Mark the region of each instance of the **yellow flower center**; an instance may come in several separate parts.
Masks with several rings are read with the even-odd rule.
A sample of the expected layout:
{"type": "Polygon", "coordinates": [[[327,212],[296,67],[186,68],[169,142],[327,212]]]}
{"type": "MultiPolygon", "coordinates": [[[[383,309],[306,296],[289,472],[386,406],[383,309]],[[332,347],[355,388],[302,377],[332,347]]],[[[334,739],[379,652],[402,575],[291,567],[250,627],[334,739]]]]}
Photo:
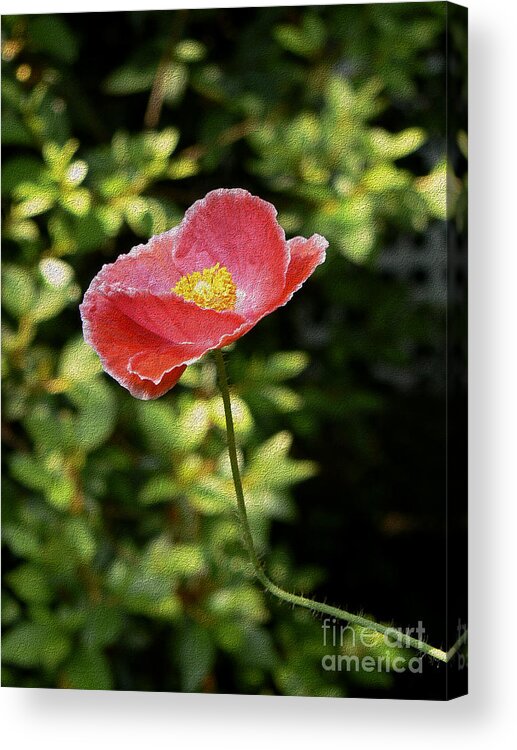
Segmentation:
{"type": "Polygon", "coordinates": [[[235,309],[237,288],[230,273],[226,267],[216,263],[214,266],[182,276],[172,289],[173,292],[187,301],[191,301],[200,307],[212,309],[218,311],[231,310],[235,309]]]}

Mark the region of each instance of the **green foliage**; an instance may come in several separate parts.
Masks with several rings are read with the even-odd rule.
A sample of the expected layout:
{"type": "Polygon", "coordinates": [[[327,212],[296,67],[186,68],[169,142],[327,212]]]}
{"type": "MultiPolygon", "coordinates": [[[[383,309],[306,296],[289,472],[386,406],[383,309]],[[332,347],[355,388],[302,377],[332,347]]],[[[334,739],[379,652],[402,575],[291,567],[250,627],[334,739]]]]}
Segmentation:
{"type": "Polygon", "coordinates": [[[321,626],[309,613],[277,605],[254,583],[234,513],[234,493],[225,445],[224,418],[211,358],[190,367],[172,393],[156,402],[137,402],[102,372],[98,358],[82,340],[77,306],[88,283],[101,266],[140,241],[176,225],[187,206],[214,186],[243,185],[276,203],[287,235],[322,233],[330,240],[329,260],[310,282],[306,305],[296,308],[306,321],[317,299],[332,323],[321,335],[311,324],[287,343],[266,322],[232,353],[233,408],[250,519],[258,546],[280,584],[307,591],[325,579],[320,570],[291,564],[292,553],[271,532],[298,518],[294,489],[319,471],[302,446],[305,439],[325,445],[323,420],[345,420],[359,455],[368,463],[368,419],[382,408],[382,395],[355,382],[350,363],[357,356],[401,366],[407,359],[407,344],[430,336],[399,287],[385,289],[369,272],[385,240],[396,232],[421,234],[432,221],[443,219],[445,170],[434,112],[413,106],[420,84],[430,92],[441,77],[430,61],[444,27],[440,4],[385,6],[272,9],[249,13],[236,30],[231,10],[106,15],[108,36],[95,26],[94,57],[85,55],[93,40],[81,25],[88,16],[12,16],[3,21],[3,327],[3,373],[6,467],[4,473],[4,684],[103,689],[229,690],[306,695],[344,695],[348,690],[347,677],[321,671],[321,626]],[[332,316],[335,306],[360,307],[366,298],[370,317],[364,323],[365,343],[332,316]],[[109,43],[121,22],[128,37],[127,57],[109,43]],[[396,112],[394,131],[381,119],[396,112]],[[385,321],[405,320],[399,333],[385,321]]]}

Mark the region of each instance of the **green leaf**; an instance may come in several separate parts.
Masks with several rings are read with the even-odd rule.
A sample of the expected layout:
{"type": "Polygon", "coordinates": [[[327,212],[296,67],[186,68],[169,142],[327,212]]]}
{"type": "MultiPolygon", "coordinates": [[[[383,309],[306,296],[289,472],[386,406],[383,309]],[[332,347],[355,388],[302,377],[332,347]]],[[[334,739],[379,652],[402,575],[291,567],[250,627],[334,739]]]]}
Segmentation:
{"type": "Polygon", "coordinates": [[[109,386],[101,378],[91,380],[75,381],[66,393],[78,411],[77,416],[74,421],[74,430],[77,443],[83,450],[90,451],[102,444],[111,433],[114,427],[116,418],[116,400],[109,386]]]}
{"type": "Polygon", "coordinates": [[[70,339],[62,349],[58,367],[58,374],[60,378],[64,378],[71,381],[89,381],[102,371],[102,367],[98,355],[94,351],[84,340],[81,334],[70,339]]]}
{"type": "Polygon", "coordinates": [[[63,474],[63,475],[53,477],[51,485],[46,488],[46,498],[50,505],[59,510],[68,510],[75,496],[76,492],[75,484],[71,478],[63,474]]]}
{"type": "MultiPolygon", "coordinates": [[[[231,405],[235,431],[237,435],[246,435],[253,427],[254,421],[249,409],[245,401],[235,394],[231,394],[231,405]]],[[[226,425],[223,401],[218,395],[209,401],[210,415],[213,424],[222,430],[226,431],[226,425]]]]}
{"type": "Polygon", "coordinates": [[[5,264],[2,269],[2,303],[7,312],[17,318],[27,313],[31,308],[34,302],[36,294],[36,290],[34,281],[29,271],[19,266],[12,264],[5,264]]]}
{"type": "Polygon", "coordinates": [[[5,222],[4,230],[5,232],[5,237],[13,240],[18,243],[35,242],[39,237],[39,229],[37,223],[31,219],[23,220],[12,219],[5,222]]]}
{"type": "Polygon", "coordinates": [[[2,637],[2,659],[5,663],[9,663],[24,667],[32,667],[37,666],[40,662],[44,644],[44,628],[40,625],[33,623],[21,623],[10,630],[2,637]]]}
{"type": "Polygon", "coordinates": [[[66,107],[62,106],[63,102],[56,98],[53,88],[46,82],[42,80],[30,91],[28,106],[30,113],[26,118],[31,130],[38,141],[51,142],[58,144],[64,144],[70,139],[70,124],[66,107]]]}
{"type": "Polygon", "coordinates": [[[12,477],[28,488],[36,490],[44,490],[52,479],[51,473],[47,470],[42,461],[31,455],[19,453],[12,456],[10,463],[10,468],[12,477]]]}
{"type": "Polygon", "coordinates": [[[40,549],[40,543],[38,537],[30,528],[13,523],[4,523],[2,525],[2,537],[14,554],[20,557],[27,558],[35,557],[40,549]]]}
{"type": "Polygon", "coordinates": [[[67,683],[70,688],[86,690],[109,690],[113,689],[113,681],[109,664],[106,658],[102,652],[96,649],[83,646],[78,648],[65,668],[65,672],[67,683]]]}
{"type": "Polygon", "coordinates": [[[447,210],[451,211],[452,207],[451,202],[447,202],[452,192],[447,185],[447,163],[444,161],[436,165],[429,175],[417,179],[416,184],[417,190],[424,198],[432,216],[442,220],[447,219],[447,210]]]}
{"type": "Polygon", "coordinates": [[[197,40],[191,39],[183,39],[175,46],[175,55],[178,60],[187,63],[197,62],[203,59],[206,55],[207,51],[205,45],[197,40]]]}
{"type": "Polygon", "coordinates": [[[381,128],[373,128],[369,134],[369,142],[371,153],[378,157],[393,160],[402,158],[412,153],[422,146],[426,140],[426,134],[422,128],[412,127],[404,130],[398,133],[391,133],[381,128]]]}
{"type": "Polygon", "coordinates": [[[198,574],[204,571],[205,563],[201,547],[195,544],[173,544],[166,536],[158,538],[149,546],[145,556],[145,565],[147,570],[154,574],[167,577],[178,576],[189,576],[198,574]]]}
{"type": "Polygon", "coordinates": [[[41,16],[28,17],[28,21],[30,30],[30,39],[33,45],[39,50],[48,54],[57,60],[66,63],[70,63],[74,62],[78,54],[78,47],[76,39],[74,35],[65,21],[61,17],[53,15],[39,15],[41,16]]]}
{"type": "Polygon", "coordinates": [[[124,619],[119,610],[104,604],[100,604],[95,607],[90,608],[87,612],[84,627],[81,636],[84,643],[87,647],[94,648],[101,648],[109,645],[116,641],[120,634],[124,626],[124,619]]]}
{"type": "Polygon", "coordinates": [[[66,657],[70,651],[71,645],[69,638],[58,630],[54,625],[44,625],[40,623],[25,622],[17,625],[7,632],[2,639],[2,658],[5,663],[27,668],[41,665],[51,669],[56,668],[66,657]]]}
{"type": "Polygon", "coordinates": [[[181,615],[182,609],[181,602],[172,589],[170,572],[167,568],[168,561],[161,551],[156,551],[153,562],[153,550],[151,544],[151,549],[147,551],[146,558],[143,562],[142,566],[134,567],[127,565],[120,559],[115,562],[110,571],[108,577],[109,586],[117,594],[124,609],[129,612],[140,614],[166,621],[173,621],[181,615]]]}
{"type": "Polygon", "coordinates": [[[97,546],[93,531],[85,519],[81,518],[70,518],[66,520],[63,536],[82,563],[90,563],[94,557],[97,546]]]}
{"type": "MultiPolygon", "coordinates": [[[[229,618],[242,618],[256,622],[264,622],[268,616],[268,612],[264,604],[264,597],[262,593],[253,586],[246,584],[218,589],[207,599],[207,606],[212,613],[219,621],[229,618]]],[[[235,647],[239,648],[238,643],[235,647]]]]}
{"type": "Polygon", "coordinates": [[[147,505],[163,502],[170,502],[183,493],[183,489],[170,477],[166,475],[157,475],[150,478],[143,487],[139,494],[139,500],[142,504],[147,505]]]}
{"type": "Polygon", "coordinates": [[[46,574],[40,567],[32,563],[25,563],[9,573],[5,577],[7,582],[16,595],[25,602],[40,604],[48,603],[53,597],[52,591],[48,583],[46,574]]]}
{"type": "Polygon", "coordinates": [[[17,195],[21,197],[21,195],[28,196],[23,198],[20,202],[13,206],[12,212],[14,219],[23,219],[45,213],[54,206],[57,196],[56,191],[52,188],[45,186],[32,183],[22,183],[17,186],[17,195]]]}
{"type": "Polygon", "coordinates": [[[6,591],[1,591],[1,617],[2,627],[11,626],[19,617],[21,612],[21,608],[17,601],[6,591]]]}
{"type": "Polygon", "coordinates": [[[168,168],[167,174],[171,179],[176,180],[185,179],[194,176],[200,172],[200,165],[196,159],[185,157],[179,157],[170,161],[170,164],[168,168]]]}
{"type": "Polygon", "coordinates": [[[265,374],[268,380],[280,381],[293,378],[297,376],[306,369],[309,363],[309,354],[299,351],[287,351],[285,352],[278,352],[269,357],[265,365],[265,374]]]}
{"type": "Polygon", "coordinates": [[[266,399],[268,401],[273,404],[278,411],[289,413],[300,409],[303,403],[302,399],[294,390],[281,386],[263,386],[260,390],[262,400],[266,399]]]}
{"type": "Polygon", "coordinates": [[[287,50],[303,57],[310,57],[317,53],[324,44],[326,32],[324,23],[318,16],[307,11],[303,16],[301,28],[290,25],[283,25],[277,26],[274,33],[277,40],[287,50]]]}
{"type": "Polygon", "coordinates": [[[60,256],[77,252],[85,252],[99,247],[120,228],[121,220],[117,210],[107,207],[94,207],[86,214],[81,216],[66,212],[53,212],[49,218],[48,228],[55,254],[60,256]]]}
{"type": "Polygon", "coordinates": [[[116,96],[123,96],[147,91],[151,88],[156,72],[156,66],[151,64],[147,68],[142,68],[130,63],[122,66],[111,73],[105,80],[102,88],[108,94],[116,96]]]}
{"type": "Polygon", "coordinates": [[[127,200],[125,208],[125,217],[128,224],[131,228],[138,236],[146,238],[154,234],[158,234],[164,232],[168,228],[167,214],[161,202],[152,198],[132,197],[127,200]]]}
{"type": "Polygon", "coordinates": [[[404,170],[399,169],[388,163],[383,163],[375,166],[366,171],[362,178],[362,183],[365,188],[371,192],[383,194],[391,190],[399,190],[408,186],[410,179],[409,173],[404,170]]]}
{"type": "Polygon", "coordinates": [[[23,421],[24,427],[36,446],[45,446],[46,452],[58,452],[69,448],[71,436],[68,423],[63,412],[58,415],[47,400],[42,401],[34,404],[23,421]]]}
{"type": "Polygon", "coordinates": [[[170,105],[174,105],[182,98],[187,86],[189,74],[187,66],[180,63],[171,63],[165,68],[164,73],[163,82],[164,100],[170,105]]]}
{"type": "Polygon", "coordinates": [[[265,490],[279,489],[299,482],[314,475],[316,468],[315,464],[309,461],[298,461],[288,458],[287,454],[292,442],[292,437],[287,431],[282,431],[263,443],[253,454],[245,479],[254,487],[265,490]]]}
{"type": "Polygon", "coordinates": [[[31,311],[31,318],[36,321],[48,320],[56,316],[71,302],[77,299],[80,289],[73,283],[74,271],[68,263],[56,258],[43,258],[39,264],[39,268],[43,282],[37,299],[31,311]]]}
{"type": "Polygon", "coordinates": [[[141,403],[137,405],[139,422],[147,436],[151,445],[162,454],[171,451],[191,451],[200,445],[207,433],[210,423],[208,405],[203,401],[196,401],[190,397],[177,399],[174,404],[158,401],[141,403]]]}
{"type": "Polygon", "coordinates": [[[66,474],[66,467],[61,456],[58,452],[54,452],[44,460],[28,454],[15,454],[11,459],[10,467],[12,476],[25,486],[29,488],[43,493],[50,504],[60,510],[67,510],[75,495],[75,486],[73,480],[66,474]]]}
{"type": "MultiPolygon", "coordinates": [[[[227,512],[234,508],[235,497],[233,483],[229,479],[214,475],[206,475],[203,473],[198,480],[188,484],[188,493],[189,501],[196,510],[204,515],[216,515],[227,512]]],[[[223,459],[226,461],[226,452],[223,459]]]]}
{"type": "Polygon", "coordinates": [[[91,192],[86,188],[80,187],[69,192],[61,194],[60,198],[60,202],[63,207],[74,216],[83,217],[87,215],[90,209],[91,203],[91,192]]]}
{"type": "Polygon", "coordinates": [[[80,144],[76,138],[71,138],[61,145],[50,140],[44,143],[42,147],[43,156],[49,168],[50,173],[55,181],[59,181],[63,179],[67,173],[71,160],[76,153],[80,144]]]}

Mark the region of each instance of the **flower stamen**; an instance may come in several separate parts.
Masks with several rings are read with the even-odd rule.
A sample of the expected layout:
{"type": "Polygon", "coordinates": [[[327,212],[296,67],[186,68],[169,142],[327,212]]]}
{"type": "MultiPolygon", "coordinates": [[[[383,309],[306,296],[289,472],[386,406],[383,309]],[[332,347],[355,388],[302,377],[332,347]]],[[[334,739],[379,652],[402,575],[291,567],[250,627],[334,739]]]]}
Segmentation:
{"type": "Polygon", "coordinates": [[[230,273],[226,267],[216,263],[214,266],[182,276],[172,289],[173,292],[187,301],[191,301],[200,307],[219,311],[234,310],[237,298],[237,288],[230,273]]]}

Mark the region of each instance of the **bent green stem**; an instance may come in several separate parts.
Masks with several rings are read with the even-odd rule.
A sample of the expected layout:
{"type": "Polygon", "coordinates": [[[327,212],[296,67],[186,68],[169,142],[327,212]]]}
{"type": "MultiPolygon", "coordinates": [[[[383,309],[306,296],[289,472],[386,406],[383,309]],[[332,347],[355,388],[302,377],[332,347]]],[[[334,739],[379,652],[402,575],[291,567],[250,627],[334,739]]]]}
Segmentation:
{"type": "Polygon", "coordinates": [[[223,355],[219,349],[214,351],[218,377],[218,381],[223,400],[226,424],[228,450],[236,496],[238,513],[245,545],[256,577],[266,590],[278,598],[294,606],[298,606],[322,614],[380,633],[385,637],[387,643],[415,649],[439,661],[447,663],[459,649],[466,639],[466,633],[446,652],[409,635],[394,627],[386,626],[357,614],[283,590],[269,579],[257,555],[249,523],[238,462],[236,442],[226,368],[223,355]]]}

